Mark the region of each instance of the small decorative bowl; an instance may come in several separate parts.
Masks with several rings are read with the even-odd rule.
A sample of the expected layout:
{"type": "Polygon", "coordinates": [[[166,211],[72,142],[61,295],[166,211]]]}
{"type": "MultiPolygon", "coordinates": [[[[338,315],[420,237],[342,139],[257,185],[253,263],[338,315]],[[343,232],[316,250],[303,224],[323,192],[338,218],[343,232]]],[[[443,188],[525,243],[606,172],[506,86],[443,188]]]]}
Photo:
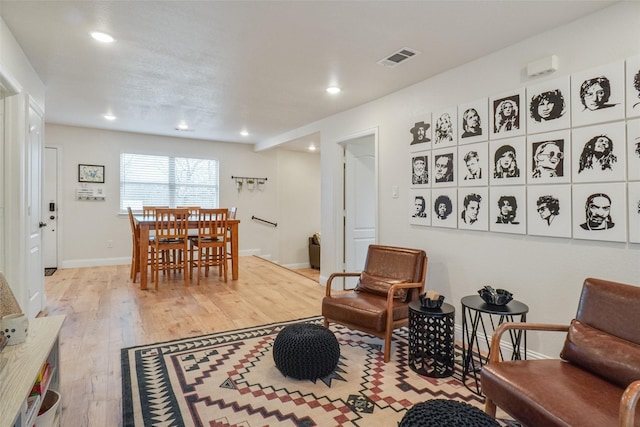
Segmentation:
{"type": "Polygon", "coordinates": [[[495,289],[490,286],[486,286],[481,289],[477,290],[482,299],[488,304],[499,306],[503,306],[509,303],[513,298],[513,294],[507,290],[501,289],[495,289]]]}
{"type": "Polygon", "coordinates": [[[442,305],[445,297],[441,294],[437,300],[433,300],[426,298],[426,294],[421,294],[419,296],[421,307],[421,308],[426,309],[437,309],[441,308],[442,305]]]}

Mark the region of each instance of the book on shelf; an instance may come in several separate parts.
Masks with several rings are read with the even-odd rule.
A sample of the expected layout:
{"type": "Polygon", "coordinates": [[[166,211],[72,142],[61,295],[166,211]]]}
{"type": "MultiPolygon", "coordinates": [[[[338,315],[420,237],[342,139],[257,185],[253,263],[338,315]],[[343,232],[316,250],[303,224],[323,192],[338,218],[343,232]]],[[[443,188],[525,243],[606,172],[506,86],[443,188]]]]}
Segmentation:
{"type": "Polygon", "coordinates": [[[52,369],[50,363],[46,362],[41,370],[38,375],[38,377],[31,391],[30,396],[39,395],[43,395],[43,392],[45,392],[49,384],[51,377],[51,371],[52,369]]]}

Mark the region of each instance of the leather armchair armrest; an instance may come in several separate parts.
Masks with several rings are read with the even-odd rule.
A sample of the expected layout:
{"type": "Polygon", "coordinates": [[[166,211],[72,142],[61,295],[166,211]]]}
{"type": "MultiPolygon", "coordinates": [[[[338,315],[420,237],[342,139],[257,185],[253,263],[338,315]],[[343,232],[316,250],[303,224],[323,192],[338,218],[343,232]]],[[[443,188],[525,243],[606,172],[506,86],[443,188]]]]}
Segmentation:
{"type": "MultiPolygon", "coordinates": [[[[496,348],[496,349],[500,348],[500,344],[503,333],[509,330],[534,330],[541,331],[564,332],[568,332],[569,328],[569,325],[550,324],[540,323],[512,322],[505,322],[500,325],[493,334],[491,344],[492,349],[496,348]]],[[[495,363],[500,361],[500,351],[491,351],[490,356],[489,363],[495,363]]]]}
{"type": "Polygon", "coordinates": [[[625,390],[621,399],[619,413],[619,427],[634,427],[634,419],[636,410],[636,406],[640,397],[640,379],[631,383],[625,390]]]}
{"type": "Polygon", "coordinates": [[[340,273],[332,273],[326,283],[326,295],[327,297],[331,296],[331,292],[332,288],[331,287],[333,279],[337,277],[358,277],[362,274],[361,273],[351,272],[344,272],[340,273]]]}
{"type": "Polygon", "coordinates": [[[421,282],[411,282],[407,283],[401,283],[393,284],[389,289],[387,296],[387,314],[388,312],[387,321],[389,326],[392,322],[392,316],[389,314],[393,312],[394,296],[397,289],[404,289],[421,288],[425,285],[421,282]]]}

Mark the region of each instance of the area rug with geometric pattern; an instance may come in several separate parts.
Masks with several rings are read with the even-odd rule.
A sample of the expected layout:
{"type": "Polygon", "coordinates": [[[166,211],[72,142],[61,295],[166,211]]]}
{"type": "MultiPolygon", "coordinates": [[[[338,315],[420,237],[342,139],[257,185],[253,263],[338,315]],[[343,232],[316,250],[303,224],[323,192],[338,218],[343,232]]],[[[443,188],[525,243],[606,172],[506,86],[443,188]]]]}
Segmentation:
{"type": "MultiPolygon", "coordinates": [[[[396,426],[412,405],[432,399],[449,399],[465,402],[482,409],[483,398],[472,393],[462,384],[458,357],[455,374],[451,377],[437,379],[419,375],[407,366],[407,331],[404,327],[394,333],[392,361],[384,364],[382,354],[382,339],[334,324],[330,328],[340,344],[340,357],[336,369],[326,377],[315,380],[297,380],[283,375],[275,366],[272,351],[274,339],[285,326],[295,323],[322,324],[322,317],[314,317],[122,349],[123,423],[124,427],[159,426],[322,426],[396,426]]],[[[513,425],[502,420],[500,425],[513,425]]]]}

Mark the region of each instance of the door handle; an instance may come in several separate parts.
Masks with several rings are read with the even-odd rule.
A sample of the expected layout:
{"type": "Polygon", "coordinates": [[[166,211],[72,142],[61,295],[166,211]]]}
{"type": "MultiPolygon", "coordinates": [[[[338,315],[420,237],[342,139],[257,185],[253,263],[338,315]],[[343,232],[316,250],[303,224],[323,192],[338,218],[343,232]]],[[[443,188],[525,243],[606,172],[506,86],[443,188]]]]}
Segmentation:
{"type": "Polygon", "coordinates": [[[48,218],[51,220],[55,220],[55,215],[54,217],[53,215],[48,218]]]}
{"type": "Polygon", "coordinates": [[[39,228],[42,228],[46,226],[47,224],[43,222],[39,222],[39,228]]]}

